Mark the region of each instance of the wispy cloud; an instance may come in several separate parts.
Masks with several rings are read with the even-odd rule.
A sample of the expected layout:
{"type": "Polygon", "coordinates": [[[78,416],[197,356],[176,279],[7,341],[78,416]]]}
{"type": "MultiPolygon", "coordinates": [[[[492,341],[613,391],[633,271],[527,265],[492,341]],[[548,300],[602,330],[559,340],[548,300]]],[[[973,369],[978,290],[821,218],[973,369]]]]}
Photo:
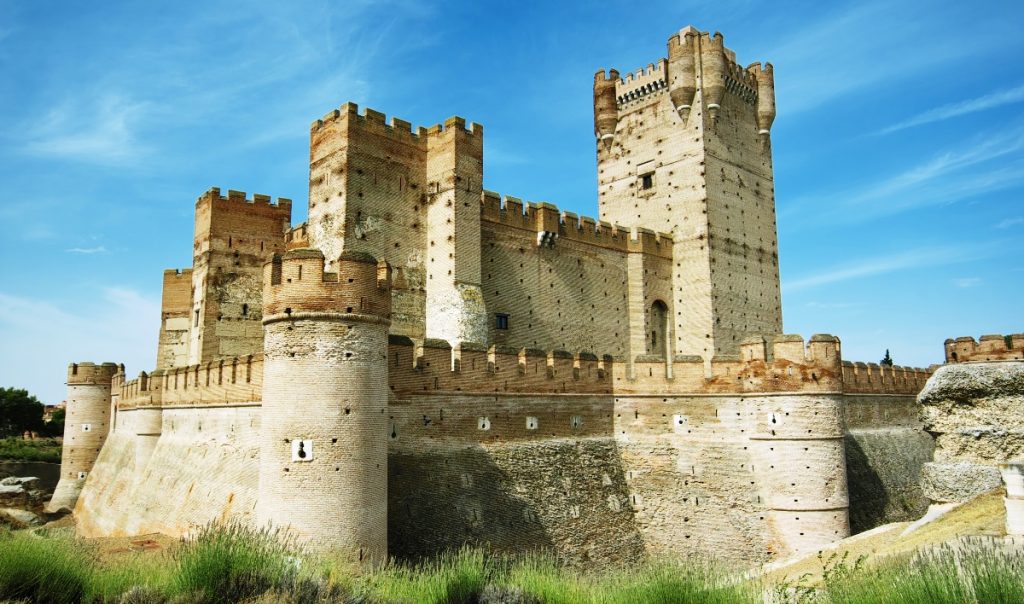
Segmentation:
{"type": "Polygon", "coordinates": [[[964,278],[959,278],[953,279],[953,283],[956,287],[963,288],[969,288],[974,287],[981,284],[982,280],[976,277],[966,277],[964,278]]]}
{"type": "Polygon", "coordinates": [[[815,287],[900,271],[964,262],[984,257],[993,252],[988,246],[965,247],[932,247],[915,249],[887,255],[860,259],[855,262],[834,266],[817,273],[781,283],[786,293],[810,289],[815,287]]]}
{"type": "Polygon", "coordinates": [[[1006,229],[1018,225],[1024,224],[1024,217],[1014,217],[1005,219],[994,225],[994,228],[999,229],[1006,229]]]}
{"type": "Polygon", "coordinates": [[[25,147],[28,152],[35,155],[50,156],[96,164],[121,166],[141,161],[148,153],[148,149],[139,141],[138,128],[152,109],[152,103],[136,101],[126,96],[111,93],[95,100],[92,105],[84,107],[65,102],[51,109],[30,134],[31,138],[25,147]]]}
{"type": "Polygon", "coordinates": [[[96,247],[86,248],[76,247],[67,249],[66,252],[70,253],[81,254],[91,254],[106,253],[108,249],[101,245],[96,247]]]}
{"type": "Polygon", "coordinates": [[[995,92],[971,99],[945,105],[927,111],[878,131],[876,134],[882,135],[917,126],[940,121],[1024,101],[1024,84],[1014,88],[995,92]]]}
{"type": "Polygon", "coordinates": [[[845,302],[823,302],[811,301],[804,304],[808,308],[823,309],[827,310],[836,309],[846,309],[861,306],[861,303],[845,302]]]}
{"type": "Polygon", "coordinates": [[[159,318],[160,309],[159,300],[128,287],[110,287],[100,291],[95,303],[90,304],[91,295],[84,298],[81,304],[62,305],[43,299],[19,296],[0,292],[0,330],[4,335],[4,346],[0,348],[0,383],[9,386],[28,387],[45,402],[59,402],[63,396],[62,385],[66,363],[75,361],[122,362],[129,366],[129,373],[150,369],[155,361],[156,342],[153,327],[159,318]]]}
{"type": "Polygon", "coordinates": [[[795,224],[830,223],[854,224],[922,207],[949,204],[963,199],[1005,189],[1024,182],[1024,128],[1019,126],[999,133],[988,132],[972,141],[965,142],[882,180],[864,187],[832,192],[806,195],[782,205],[779,210],[780,216],[792,219],[795,224]],[[815,208],[814,213],[806,210],[811,207],[815,208]],[[993,167],[985,165],[991,163],[998,164],[993,167]]]}
{"type": "Polygon", "coordinates": [[[763,54],[782,70],[776,73],[776,91],[780,105],[789,115],[818,107],[829,100],[896,80],[909,74],[918,74],[952,61],[985,53],[1001,42],[1000,38],[986,37],[976,39],[977,45],[950,45],[945,37],[922,33],[934,25],[917,10],[888,2],[868,2],[854,3],[851,7],[833,11],[821,18],[807,22],[803,29],[788,34],[781,45],[763,54]],[[904,14],[911,9],[914,14],[904,14]]]}

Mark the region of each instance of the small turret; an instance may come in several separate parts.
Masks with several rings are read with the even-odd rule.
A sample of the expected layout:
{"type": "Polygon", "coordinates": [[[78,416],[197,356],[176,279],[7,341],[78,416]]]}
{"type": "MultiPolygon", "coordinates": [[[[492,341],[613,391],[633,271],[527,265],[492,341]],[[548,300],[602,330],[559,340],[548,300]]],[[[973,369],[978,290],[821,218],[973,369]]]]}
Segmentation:
{"type": "Polygon", "coordinates": [[[673,106],[685,124],[686,123],[697,89],[696,76],[695,49],[694,44],[698,33],[693,27],[687,27],[677,34],[668,39],[669,65],[670,98],[673,106]]]}
{"type": "Polygon", "coordinates": [[[726,88],[725,78],[727,73],[727,67],[724,43],[724,39],[721,33],[716,32],[713,37],[703,34],[701,42],[702,76],[702,92],[704,105],[712,122],[716,121],[726,88]]]}
{"type": "Polygon", "coordinates": [[[618,119],[616,97],[616,83],[619,79],[619,72],[614,69],[609,70],[607,78],[603,69],[595,73],[594,90],[594,104],[595,136],[602,141],[611,140],[614,136],[615,129],[618,119]]]}
{"type": "Polygon", "coordinates": [[[756,112],[758,130],[758,134],[763,146],[767,146],[770,141],[770,132],[776,113],[773,67],[771,63],[765,63],[763,70],[759,62],[748,66],[747,71],[756,78],[758,96],[756,112]]]}
{"type": "Polygon", "coordinates": [[[110,414],[112,382],[120,367],[112,362],[99,365],[92,363],[75,363],[69,365],[67,381],[68,393],[60,479],[47,508],[50,512],[64,508],[73,509],[87,477],[92,469],[108,434],[110,414]]]}

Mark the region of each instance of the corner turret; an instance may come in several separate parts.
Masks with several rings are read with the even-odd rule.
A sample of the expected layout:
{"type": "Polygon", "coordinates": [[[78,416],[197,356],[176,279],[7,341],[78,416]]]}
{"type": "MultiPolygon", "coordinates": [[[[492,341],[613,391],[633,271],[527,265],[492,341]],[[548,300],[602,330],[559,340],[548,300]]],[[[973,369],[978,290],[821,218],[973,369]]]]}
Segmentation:
{"type": "Polygon", "coordinates": [[[318,549],[331,549],[358,563],[382,563],[387,557],[387,416],[388,384],[387,351],[391,309],[390,268],[366,253],[344,252],[336,263],[337,272],[324,272],[325,258],[319,250],[305,248],[274,256],[264,267],[263,291],[264,365],[259,465],[259,487],[256,511],[258,523],[285,526],[301,540],[318,549]]]}
{"type": "Polygon", "coordinates": [[[86,362],[69,364],[67,381],[68,391],[60,480],[47,507],[47,511],[56,511],[63,508],[73,509],[87,477],[92,468],[107,437],[109,430],[112,384],[115,374],[122,369],[113,363],[96,364],[86,362]]]}
{"type": "Polygon", "coordinates": [[[716,32],[712,37],[706,33],[701,34],[701,43],[700,48],[703,71],[701,80],[704,105],[712,124],[717,120],[719,112],[726,88],[727,63],[725,54],[724,39],[721,33],[716,32]]]}
{"type": "Polygon", "coordinates": [[[619,79],[619,72],[613,68],[606,76],[605,70],[601,69],[595,74],[594,87],[594,105],[595,135],[598,139],[603,141],[613,138],[617,121],[616,94],[616,83],[619,79]]]}
{"type": "Polygon", "coordinates": [[[695,55],[695,40],[699,34],[692,26],[688,26],[678,33],[670,37],[668,41],[669,65],[669,81],[670,99],[681,120],[686,124],[697,90],[695,55]]]}

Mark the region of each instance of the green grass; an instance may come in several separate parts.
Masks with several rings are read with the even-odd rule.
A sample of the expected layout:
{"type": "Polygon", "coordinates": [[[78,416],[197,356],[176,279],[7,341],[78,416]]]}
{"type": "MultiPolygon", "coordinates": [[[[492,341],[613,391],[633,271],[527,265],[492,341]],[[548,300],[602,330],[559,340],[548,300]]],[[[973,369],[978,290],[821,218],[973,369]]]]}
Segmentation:
{"type": "Polygon", "coordinates": [[[57,439],[49,438],[42,438],[34,440],[26,440],[20,437],[7,437],[0,440],[0,460],[50,462],[57,463],[61,461],[62,444],[57,439]]]}
{"type": "Polygon", "coordinates": [[[189,603],[228,602],[335,602],[457,604],[478,602],[482,593],[499,594],[503,601],[579,604],[761,603],[767,594],[777,602],[854,604],[867,603],[981,603],[1024,602],[1024,552],[1008,553],[991,544],[934,548],[924,553],[889,557],[872,566],[838,557],[823,559],[822,581],[813,585],[767,583],[740,580],[705,563],[667,564],[647,563],[615,570],[583,571],[566,567],[543,555],[506,557],[466,548],[417,564],[389,564],[373,571],[361,571],[327,555],[315,556],[305,553],[280,532],[231,525],[205,527],[189,540],[159,554],[125,553],[103,557],[90,542],[78,541],[65,532],[0,531],[0,601],[50,602],[189,603]]]}
{"type": "Polygon", "coordinates": [[[38,438],[34,440],[27,440],[19,436],[9,436],[5,438],[0,438],[0,460],[14,462],[48,462],[59,465],[61,445],[60,441],[55,438],[38,438]]]}

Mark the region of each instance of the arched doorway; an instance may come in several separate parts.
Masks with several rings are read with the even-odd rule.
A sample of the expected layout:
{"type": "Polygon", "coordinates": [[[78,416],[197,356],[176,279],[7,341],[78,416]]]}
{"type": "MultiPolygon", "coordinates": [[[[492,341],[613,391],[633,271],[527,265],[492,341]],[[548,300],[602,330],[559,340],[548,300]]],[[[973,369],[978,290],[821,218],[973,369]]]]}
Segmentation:
{"type": "Polygon", "coordinates": [[[662,300],[657,300],[652,305],[650,309],[649,316],[647,340],[647,353],[659,356],[665,356],[668,349],[668,338],[669,332],[667,323],[669,315],[667,306],[662,300]]]}

